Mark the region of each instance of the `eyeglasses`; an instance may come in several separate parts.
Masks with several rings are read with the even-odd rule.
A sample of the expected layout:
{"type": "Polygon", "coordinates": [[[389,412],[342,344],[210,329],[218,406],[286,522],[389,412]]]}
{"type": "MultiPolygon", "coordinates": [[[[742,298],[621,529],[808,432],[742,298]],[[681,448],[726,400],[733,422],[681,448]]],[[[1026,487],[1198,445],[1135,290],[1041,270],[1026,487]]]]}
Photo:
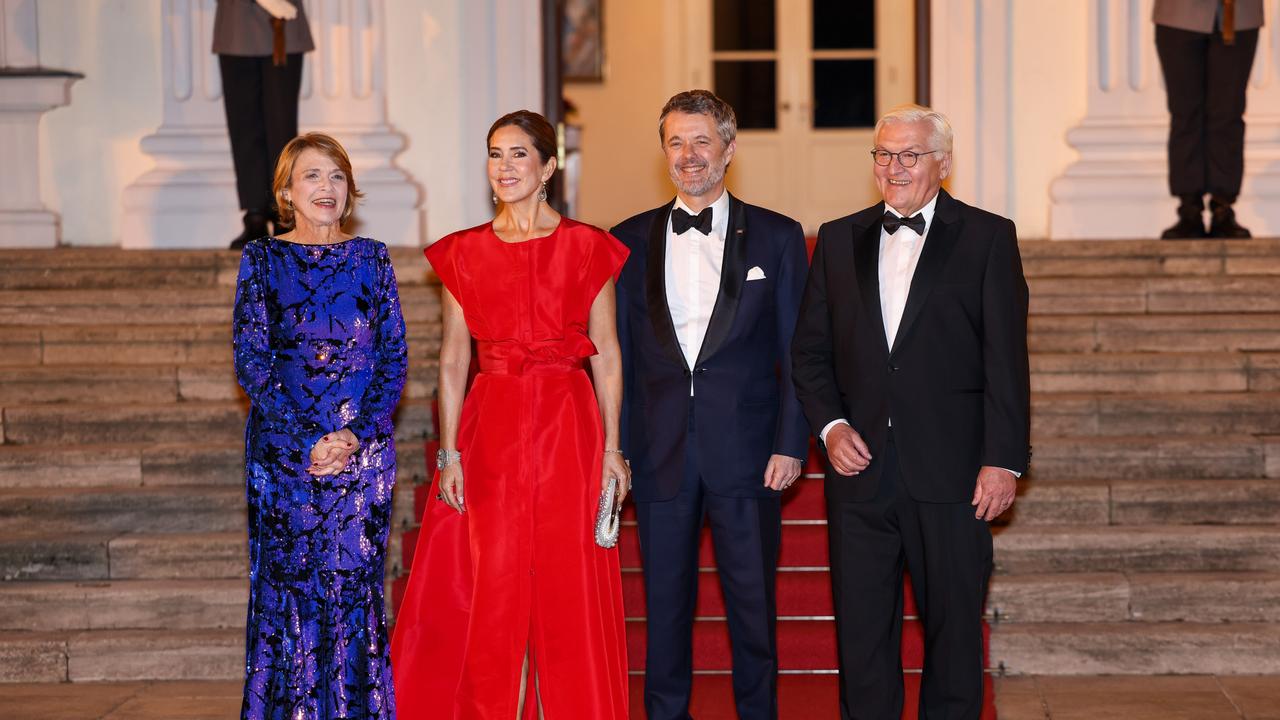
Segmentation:
{"type": "Polygon", "coordinates": [[[910,168],[915,166],[921,156],[937,152],[936,150],[924,152],[905,151],[897,152],[891,152],[881,149],[873,149],[870,152],[876,164],[880,166],[889,166],[895,156],[903,168],[910,168]]]}

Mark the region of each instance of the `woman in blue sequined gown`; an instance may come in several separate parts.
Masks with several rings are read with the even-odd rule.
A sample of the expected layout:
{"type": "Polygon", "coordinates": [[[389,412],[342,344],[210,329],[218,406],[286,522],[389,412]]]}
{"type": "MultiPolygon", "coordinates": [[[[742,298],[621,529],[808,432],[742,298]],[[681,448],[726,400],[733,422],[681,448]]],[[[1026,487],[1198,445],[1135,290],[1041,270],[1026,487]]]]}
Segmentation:
{"type": "Polygon", "coordinates": [[[250,241],[243,250],[234,313],[235,363],[239,381],[252,402],[245,437],[250,573],[245,685],[241,717],[245,720],[391,720],[395,707],[384,606],[384,566],[396,465],[391,415],[399,400],[407,366],[403,324],[394,274],[385,245],[343,233],[342,228],[358,195],[346,153],[334,139],[314,133],[295,138],[283,151],[274,183],[282,216],[294,215],[296,228],[285,235],[250,241]]]}

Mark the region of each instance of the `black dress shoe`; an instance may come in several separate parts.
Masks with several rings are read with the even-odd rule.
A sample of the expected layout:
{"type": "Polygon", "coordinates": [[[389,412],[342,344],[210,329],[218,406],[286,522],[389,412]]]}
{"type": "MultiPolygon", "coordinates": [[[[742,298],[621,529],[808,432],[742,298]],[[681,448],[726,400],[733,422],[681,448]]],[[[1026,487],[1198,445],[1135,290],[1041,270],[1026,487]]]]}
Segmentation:
{"type": "Polygon", "coordinates": [[[269,234],[267,214],[254,210],[244,212],[243,224],[244,228],[241,234],[232,240],[230,244],[230,250],[241,250],[249,240],[265,237],[269,234]]]}
{"type": "Polygon", "coordinates": [[[1211,201],[1211,221],[1209,236],[1213,238],[1224,239],[1247,239],[1252,237],[1250,231],[1237,223],[1233,207],[1229,204],[1211,201]]]}
{"type": "Polygon", "coordinates": [[[1163,231],[1161,239],[1203,239],[1207,236],[1203,222],[1201,211],[1185,212],[1180,208],[1177,223],[1163,231]]]}

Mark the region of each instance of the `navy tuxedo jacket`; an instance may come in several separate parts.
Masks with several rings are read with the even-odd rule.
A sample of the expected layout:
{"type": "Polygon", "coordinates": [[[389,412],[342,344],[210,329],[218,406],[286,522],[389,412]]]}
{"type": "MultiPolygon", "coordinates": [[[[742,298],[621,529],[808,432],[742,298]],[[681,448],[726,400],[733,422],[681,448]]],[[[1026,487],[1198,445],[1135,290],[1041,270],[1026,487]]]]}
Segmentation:
{"type": "Polygon", "coordinates": [[[803,232],[797,221],[731,197],[720,288],[697,360],[691,368],[680,349],[666,298],[665,261],[668,218],[675,201],[625,220],[610,231],[631,250],[617,285],[618,334],[622,353],[625,385],[621,428],[622,446],[633,467],[633,493],[637,501],[662,501],[676,496],[686,472],[686,453],[691,452],[708,490],[722,496],[747,497],[777,495],[763,485],[763,475],[771,453],[806,458],[809,434],[791,379],[790,345],[804,287],[807,261],[803,232]],[[697,447],[686,447],[689,411],[692,402],[697,447]],[[747,281],[747,273],[759,267],[765,278],[747,281]]]}
{"type": "Polygon", "coordinates": [[[874,460],[866,470],[849,478],[827,469],[825,491],[829,501],[866,501],[875,496],[891,418],[902,478],[913,499],[929,502],[970,502],[980,466],[989,465],[1025,473],[1029,460],[1029,376],[1027,346],[1028,293],[1012,221],[954,200],[945,190],[939,193],[935,214],[911,282],[901,322],[892,349],[887,344],[880,299],[878,262],[884,202],[821,226],[793,344],[794,377],[801,402],[815,435],[834,419],[846,418],[867,443],[874,460]]]}

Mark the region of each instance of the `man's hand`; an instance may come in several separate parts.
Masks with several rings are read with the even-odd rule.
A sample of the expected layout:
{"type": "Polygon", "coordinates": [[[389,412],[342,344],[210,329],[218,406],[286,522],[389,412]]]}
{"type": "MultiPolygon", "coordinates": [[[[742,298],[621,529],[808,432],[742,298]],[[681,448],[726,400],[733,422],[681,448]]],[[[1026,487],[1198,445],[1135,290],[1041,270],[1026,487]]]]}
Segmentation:
{"type": "Polygon", "coordinates": [[[278,19],[287,20],[292,20],[296,18],[297,14],[297,8],[292,4],[286,0],[256,0],[257,4],[273,17],[278,19]]]}
{"type": "Polygon", "coordinates": [[[978,475],[975,491],[971,504],[976,507],[975,517],[990,522],[1011,507],[1015,500],[1016,490],[1016,477],[1008,470],[991,466],[982,466],[978,475]]]}
{"type": "Polygon", "coordinates": [[[856,475],[867,468],[872,458],[867,445],[858,433],[849,425],[842,422],[833,426],[827,433],[825,443],[829,460],[833,468],[840,474],[846,476],[856,475]]]}
{"type": "Polygon", "coordinates": [[[764,485],[772,490],[779,491],[785,490],[794,483],[801,473],[801,460],[786,455],[772,454],[769,460],[764,475],[764,485]]]}

